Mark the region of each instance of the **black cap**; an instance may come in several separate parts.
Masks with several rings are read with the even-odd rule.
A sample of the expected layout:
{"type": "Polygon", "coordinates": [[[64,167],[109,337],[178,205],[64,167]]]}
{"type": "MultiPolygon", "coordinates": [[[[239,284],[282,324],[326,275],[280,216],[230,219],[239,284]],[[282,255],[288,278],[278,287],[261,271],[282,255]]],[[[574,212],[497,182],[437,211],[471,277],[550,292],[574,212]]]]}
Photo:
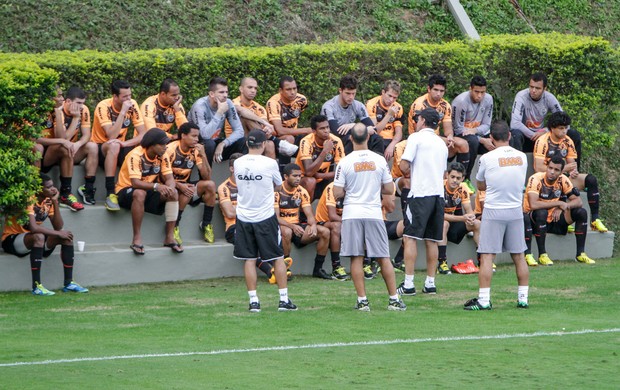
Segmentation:
{"type": "Polygon", "coordinates": [[[258,129],[254,129],[249,132],[249,133],[247,137],[247,142],[248,146],[257,146],[266,141],[267,140],[266,135],[262,130],[258,129]]]}
{"type": "Polygon", "coordinates": [[[152,128],[146,132],[143,137],[140,144],[143,148],[147,148],[153,145],[157,145],[158,144],[163,145],[167,144],[170,140],[166,132],[158,128],[152,128]]]}
{"type": "Polygon", "coordinates": [[[417,113],[418,116],[424,118],[426,127],[433,129],[434,129],[438,126],[440,118],[438,113],[435,108],[431,108],[429,107],[417,113]]]}

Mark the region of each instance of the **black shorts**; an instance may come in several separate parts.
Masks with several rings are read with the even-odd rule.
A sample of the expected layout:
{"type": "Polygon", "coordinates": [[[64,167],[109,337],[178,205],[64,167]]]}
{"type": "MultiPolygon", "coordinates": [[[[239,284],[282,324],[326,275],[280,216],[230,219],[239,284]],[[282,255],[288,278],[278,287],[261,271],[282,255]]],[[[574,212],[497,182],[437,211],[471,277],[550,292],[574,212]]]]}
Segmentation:
{"type": "Polygon", "coordinates": [[[261,257],[262,261],[272,261],[283,257],[283,250],[281,244],[281,235],[278,220],[275,214],[267,219],[262,221],[253,223],[249,222],[244,222],[238,219],[236,222],[234,249],[233,256],[238,259],[245,260],[252,260],[261,257]]]}
{"type": "Polygon", "coordinates": [[[235,236],[236,226],[237,225],[233,224],[226,230],[225,234],[225,238],[228,243],[234,244],[235,242],[235,236]]]}
{"type": "Polygon", "coordinates": [[[468,231],[464,222],[459,221],[457,222],[450,222],[449,229],[447,233],[447,240],[452,243],[459,244],[466,235],[467,235],[468,231]]]}
{"type": "Polygon", "coordinates": [[[46,173],[48,173],[55,165],[59,165],[58,164],[54,164],[49,166],[45,166],[43,165],[44,159],[45,156],[49,147],[49,145],[47,146],[43,146],[43,150],[42,155],[40,160],[41,162],[41,172],[46,173]]]}
{"type": "MultiPolygon", "coordinates": [[[[146,195],[144,207],[144,211],[152,214],[159,215],[163,215],[165,210],[165,202],[161,200],[160,193],[153,190],[146,191],[146,195]]],[[[131,210],[133,198],[133,187],[127,187],[122,189],[117,193],[119,206],[128,210],[131,210]]]]}
{"type": "Polygon", "coordinates": [[[556,222],[552,221],[547,223],[547,233],[559,235],[567,235],[568,231],[568,226],[569,226],[565,218],[564,214],[563,212],[560,216],[559,220],[556,222]]]}
{"type": "Polygon", "coordinates": [[[398,223],[401,221],[392,221],[384,220],[389,240],[395,240],[400,238],[397,233],[397,229],[398,223]]]}
{"type": "MultiPolygon", "coordinates": [[[[6,237],[2,242],[2,247],[5,253],[14,255],[21,258],[27,256],[31,252],[23,253],[17,253],[14,244],[15,240],[24,233],[18,234],[13,234],[6,237]]],[[[50,249],[45,249],[43,253],[43,258],[49,257],[54,251],[55,247],[50,249]]],[[[45,241],[47,241],[48,237],[46,234],[45,241]]]]}
{"type": "Polygon", "coordinates": [[[404,218],[407,222],[405,224],[404,235],[411,238],[435,241],[441,241],[443,237],[444,207],[444,200],[443,196],[429,196],[425,197],[415,197],[407,199],[407,207],[404,214],[404,218]]]}
{"type": "MultiPolygon", "coordinates": [[[[297,248],[301,248],[307,245],[307,244],[302,243],[301,240],[303,236],[298,236],[293,233],[292,236],[291,241],[297,248]]],[[[308,225],[307,223],[299,223],[296,225],[300,226],[305,230],[308,225]]]]}
{"type": "Polygon", "coordinates": [[[333,180],[326,180],[324,179],[316,184],[313,196],[313,199],[320,199],[321,196],[325,189],[329,184],[333,182],[333,180]]]}
{"type": "MultiPolygon", "coordinates": [[[[131,146],[127,146],[129,147],[121,147],[119,153],[117,160],[117,167],[120,167],[124,161],[125,158],[129,152],[135,148],[131,146]]],[[[103,144],[97,144],[98,146],[98,164],[100,168],[105,170],[105,156],[103,153],[102,148],[103,144]]]]}

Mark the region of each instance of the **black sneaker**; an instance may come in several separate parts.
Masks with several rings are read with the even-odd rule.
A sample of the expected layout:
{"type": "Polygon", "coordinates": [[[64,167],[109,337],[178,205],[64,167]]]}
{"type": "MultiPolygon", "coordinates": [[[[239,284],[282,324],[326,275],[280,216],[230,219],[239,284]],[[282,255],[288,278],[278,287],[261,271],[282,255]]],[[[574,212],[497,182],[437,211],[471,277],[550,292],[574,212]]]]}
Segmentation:
{"type": "Polygon", "coordinates": [[[389,300],[387,309],[389,310],[396,311],[405,311],[407,307],[405,303],[400,298],[398,299],[392,299],[390,298],[389,300]]]}
{"type": "Polygon", "coordinates": [[[416,295],[416,291],[415,286],[411,288],[405,288],[404,286],[404,282],[403,282],[398,286],[397,291],[397,293],[400,295],[408,296],[412,296],[416,295]]]}
{"type": "Polygon", "coordinates": [[[92,191],[87,191],[85,185],[83,185],[78,188],[78,193],[82,198],[84,204],[91,205],[95,205],[96,201],[95,200],[95,193],[96,189],[94,187],[92,191]]]}
{"type": "Polygon", "coordinates": [[[280,301],[279,304],[278,311],[297,311],[298,309],[296,305],[292,303],[292,302],[289,298],[288,302],[280,301]]]}
{"type": "Polygon", "coordinates": [[[355,309],[359,311],[366,311],[366,312],[370,311],[369,301],[366,298],[365,300],[359,301],[357,303],[355,309]]]}
{"type": "Polygon", "coordinates": [[[440,274],[446,275],[451,274],[451,271],[447,263],[447,260],[444,260],[440,261],[437,268],[437,272],[440,274]]]}
{"type": "Polygon", "coordinates": [[[314,271],[312,276],[316,278],[331,280],[332,278],[326,271],[321,268],[321,269],[316,270],[314,271]]]}
{"type": "Polygon", "coordinates": [[[491,302],[490,301],[488,306],[483,306],[479,303],[478,298],[474,298],[469,300],[464,304],[464,310],[472,311],[491,310],[492,306],[491,302]]]}
{"type": "Polygon", "coordinates": [[[431,287],[427,287],[425,285],[422,291],[425,294],[429,294],[433,295],[437,293],[436,287],[435,286],[431,287]]]}
{"type": "Polygon", "coordinates": [[[260,304],[259,302],[250,302],[249,307],[249,311],[252,312],[256,312],[256,313],[261,311],[260,304]]]}

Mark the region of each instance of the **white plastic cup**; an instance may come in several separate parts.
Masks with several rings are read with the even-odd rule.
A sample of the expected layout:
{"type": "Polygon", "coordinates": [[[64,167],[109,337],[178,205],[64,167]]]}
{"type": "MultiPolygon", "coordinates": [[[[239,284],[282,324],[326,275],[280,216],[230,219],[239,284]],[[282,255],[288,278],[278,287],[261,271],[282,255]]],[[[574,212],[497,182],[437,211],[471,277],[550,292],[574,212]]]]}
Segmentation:
{"type": "Polygon", "coordinates": [[[77,241],[77,243],[78,251],[83,252],[85,248],[85,241],[77,241]]]}

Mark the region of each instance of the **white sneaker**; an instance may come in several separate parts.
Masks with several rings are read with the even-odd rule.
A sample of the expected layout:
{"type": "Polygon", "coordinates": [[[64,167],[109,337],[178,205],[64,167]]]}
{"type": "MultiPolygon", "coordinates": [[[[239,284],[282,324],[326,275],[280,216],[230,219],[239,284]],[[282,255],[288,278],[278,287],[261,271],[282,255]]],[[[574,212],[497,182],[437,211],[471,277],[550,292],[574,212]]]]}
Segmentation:
{"type": "Polygon", "coordinates": [[[285,140],[280,140],[279,145],[279,153],[286,156],[290,157],[294,155],[297,151],[299,147],[296,145],[292,144],[285,140]]]}

